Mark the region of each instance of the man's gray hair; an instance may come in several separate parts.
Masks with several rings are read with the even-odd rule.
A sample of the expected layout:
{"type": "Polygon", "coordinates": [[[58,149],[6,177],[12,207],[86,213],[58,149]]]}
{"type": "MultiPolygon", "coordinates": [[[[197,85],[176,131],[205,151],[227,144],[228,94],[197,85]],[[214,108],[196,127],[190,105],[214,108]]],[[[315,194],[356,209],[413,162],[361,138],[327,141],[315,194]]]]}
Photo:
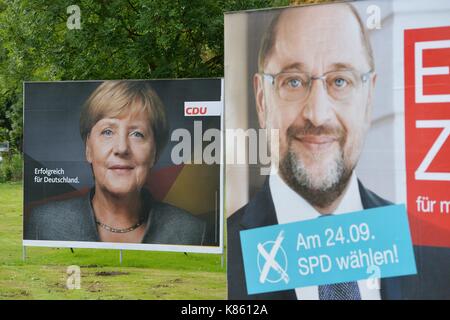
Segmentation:
{"type": "MultiPolygon", "coordinates": [[[[265,33],[262,38],[258,58],[258,72],[263,73],[267,56],[270,55],[272,49],[274,45],[276,38],[277,27],[283,12],[286,10],[293,10],[297,9],[301,11],[302,7],[297,8],[290,8],[282,9],[278,12],[269,25],[265,33]]],[[[361,18],[356,10],[352,4],[346,3],[341,3],[349,8],[356,19],[360,28],[362,42],[367,54],[369,65],[372,71],[375,69],[375,65],[374,60],[372,47],[370,41],[369,36],[365,28],[361,18]]],[[[329,5],[337,5],[335,4],[326,4],[329,5]]]]}

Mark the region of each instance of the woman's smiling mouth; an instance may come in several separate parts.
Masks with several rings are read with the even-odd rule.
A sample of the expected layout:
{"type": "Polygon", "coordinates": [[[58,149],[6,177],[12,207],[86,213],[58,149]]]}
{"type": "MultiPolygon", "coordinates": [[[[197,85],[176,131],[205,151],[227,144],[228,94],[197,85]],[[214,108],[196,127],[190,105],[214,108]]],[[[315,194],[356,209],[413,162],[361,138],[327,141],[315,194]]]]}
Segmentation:
{"type": "Polygon", "coordinates": [[[109,165],[108,169],[113,171],[113,172],[121,174],[122,173],[127,173],[134,169],[134,166],[125,164],[115,164],[110,166],[109,165]]]}

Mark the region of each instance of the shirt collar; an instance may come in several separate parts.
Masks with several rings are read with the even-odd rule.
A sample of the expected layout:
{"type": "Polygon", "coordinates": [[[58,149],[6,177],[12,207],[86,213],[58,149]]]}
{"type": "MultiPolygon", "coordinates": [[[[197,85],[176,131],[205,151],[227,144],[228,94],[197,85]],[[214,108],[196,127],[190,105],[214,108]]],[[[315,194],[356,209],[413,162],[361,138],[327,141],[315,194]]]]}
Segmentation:
{"type": "MultiPolygon", "coordinates": [[[[317,218],[322,215],[311,205],[286,184],[277,171],[277,173],[270,174],[269,181],[270,189],[276,213],[277,219],[280,224],[313,219],[317,218]]],[[[332,214],[339,214],[363,210],[356,174],[353,172],[349,182],[349,184],[341,201],[337,208],[332,214]]]]}

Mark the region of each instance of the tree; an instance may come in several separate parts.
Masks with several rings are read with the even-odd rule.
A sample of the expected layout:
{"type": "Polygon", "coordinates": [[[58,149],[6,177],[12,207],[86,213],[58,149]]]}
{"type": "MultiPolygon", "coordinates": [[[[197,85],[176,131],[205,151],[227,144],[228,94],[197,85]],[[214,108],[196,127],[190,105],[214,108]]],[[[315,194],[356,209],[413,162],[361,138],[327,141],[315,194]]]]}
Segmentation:
{"type": "Polygon", "coordinates": [[[67,7],[74,4],[74,0],[0,0],[0,140],[8,140],[14,148],[21,150],[22,124],[22,94],[23,81],[80,80],[89,79],[139,79],[162,78],[223,77],[223,13],[229,11],[289,5],[289,0],[110,0],[80,0],[76,2],[81,11],[81,29],[69,30],[66,24],[68,18],[67,7]]]}

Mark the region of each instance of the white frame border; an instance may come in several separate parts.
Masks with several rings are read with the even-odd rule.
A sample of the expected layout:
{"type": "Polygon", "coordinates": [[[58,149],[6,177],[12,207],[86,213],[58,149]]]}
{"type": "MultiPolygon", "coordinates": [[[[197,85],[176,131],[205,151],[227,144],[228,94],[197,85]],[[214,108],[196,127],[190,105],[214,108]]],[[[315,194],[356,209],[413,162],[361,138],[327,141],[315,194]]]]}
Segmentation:
{"type": "MultiPolygon", "coordinates": [[[[29,247],[71,248],[111,249],[118,250],[133,250],[146,251],[200,253],[224,255],[224,164],[224,78],[196,78],[194,79],[149,79],[129,80],[132,81],[146,81],[175,80],[179,81],[186,80],[220,80],[221,84],[221,91],[220,100],[222,107],[220,118],[221,145],[220,148],[220,185],[219,240],[219,246],[170,245],[162,244],[124,243],[102,242],[74,241],[59,241],[37,240],[27,240],[22,238],[22,244],[24,248],[29,247]]],[[[25,89],[25,83],[60,82],[100,82],[105,80],[90,80],[85,81],[23,81],[23,88],[25,89]]],[[[25,106],[25,90],[23,90],[23,110],[25,106]]],[[[25,111],[24,113],[24,123],[25,121],[25,111]]],[[[26,191],[23,188],[23,193],[26,191]]],[[[24,219],[23,226],[24,228],[24,219]]]]}

